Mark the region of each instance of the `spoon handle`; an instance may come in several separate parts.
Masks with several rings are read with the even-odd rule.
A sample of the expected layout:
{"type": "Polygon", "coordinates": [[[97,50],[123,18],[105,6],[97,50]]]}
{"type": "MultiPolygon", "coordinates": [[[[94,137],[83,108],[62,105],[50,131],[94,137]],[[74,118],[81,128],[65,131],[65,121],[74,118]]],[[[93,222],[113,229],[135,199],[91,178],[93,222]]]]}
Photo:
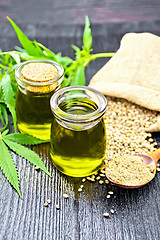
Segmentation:
{"type": "Polygon", "coordinates": [[[157,163],[160,158],[160,148],[159,148],[153,152],[148,153],[147,155],[153,158],[153,159],[156,165],[157,163]]]}

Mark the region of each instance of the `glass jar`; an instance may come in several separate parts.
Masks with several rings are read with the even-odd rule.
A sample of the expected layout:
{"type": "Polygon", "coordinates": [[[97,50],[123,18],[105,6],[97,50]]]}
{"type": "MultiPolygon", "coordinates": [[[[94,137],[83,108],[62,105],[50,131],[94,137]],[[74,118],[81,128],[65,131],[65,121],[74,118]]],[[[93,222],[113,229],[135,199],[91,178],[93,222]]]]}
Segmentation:
{"type": "Polygon", "coordinates": [[[41,139],[48,140],[50,139],[50,130],[51,126],[52,114],[50,107],[50,97],[61,87],[61,83],[63,79],[64,71],[62,66],[57,63],[53,61],[48,60],[44,60],[33,60],[24,62],[18,65],[15,71],[15,75],[18,85],[18,89],[16,99],[16,106],[17,124],[20,132],[25,133],[32,135],[41,139]]]}
{"type": "Polygon", "coordinates": [[[106,110],[107,105],[107,101],[105,97],[99,92],[93,89],[88,87],[75,86],[71,87],[64,88],[56,92],[51,98],[50,104],[54,116],[53,117],[51,128],[51,157],[55,166],[57,167],[57,169],[67,175],[75,177],[82,177],[90,175],[96,172],[102,166],[106,151],[106,140],[105,125],[104,121],[102,117],[106,110]]]}

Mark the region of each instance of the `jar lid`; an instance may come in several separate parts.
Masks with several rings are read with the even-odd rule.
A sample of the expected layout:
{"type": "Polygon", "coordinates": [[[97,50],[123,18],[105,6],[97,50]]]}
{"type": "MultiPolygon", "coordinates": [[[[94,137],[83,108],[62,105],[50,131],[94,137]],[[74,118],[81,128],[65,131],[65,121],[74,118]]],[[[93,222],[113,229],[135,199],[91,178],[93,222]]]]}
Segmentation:
{"type": "Polygon", "coordinates": [[[42,92],[40,93],[46,92],[50,92],[57,88],[61,83],[63,79],[64,74],[64,70],[62,66],[55,62],[50,60],[40,59],[36,60],[32,60],[24,62],[18,65],[16,69],[15,70],[15,76],[18,84],[22,87],[31,92],[42,92]]]}

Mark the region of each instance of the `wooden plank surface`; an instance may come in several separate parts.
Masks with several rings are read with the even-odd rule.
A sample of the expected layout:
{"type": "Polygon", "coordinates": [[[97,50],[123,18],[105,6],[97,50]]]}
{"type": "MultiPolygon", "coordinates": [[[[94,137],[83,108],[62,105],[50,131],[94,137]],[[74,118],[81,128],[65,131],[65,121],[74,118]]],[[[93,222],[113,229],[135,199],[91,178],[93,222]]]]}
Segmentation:
{"type": "Polygon", "coordinates": [[[103,0],[99,1],[95,0],[80,0],[82,1],[68,0],[67,1],[61,0],[56,1],[48,0],[42,1],[34,0],[33,4],[32,1],[10,0],[0,0],[0,20],[6,21],[6,16],[9,16],[15,20],[19,22],[26,23],[45,23],[57,25],[63,25],[84,23],[84,16],[88,15],[93,23],[123,22],[152,21],[159,20],[160,18],[159,11],[160,13],[160,1],[158,0],[107,0],[103,0]]]}
{"type": "MultiPolygon", "coordinates": [[[[68,177],[57,171],[50,160],[48,143],[33,149],[42,157],[47,168],[54,177],[51,179],[40,171],[35,171],[33,166],[21,158],[13,154],[14,160],[18,169],[20,178],[20,186],[23,197],[22,201],[17,194],[8,183],[0,170],[0,240],[81,240],[160,240],[160,234],[159,224],[160,216],[160,196],[159,192],[160,178],[160,174],[149,184],[141,189],[131,190],[121,189],[111,185],[86,182],[83,193],[77,193],[82,180],[68,177]],[[103,213],[110,210],[111,208],[115,208],[115,213],[108,218],[103,218],[103,213]],[[109,199],[105,198],[109,190],[114,190],[114,195],[109,199]],[[51,204],[46,209],[43,205],[47,199],[51,199],[51,204]],[[60,210],[56,210],[55,205],[60,204],[60,210]],[[69,195],[68,199],[63,198],[64,193],[69,195]]],[[[81,25],[77,26],[70,26],[57,28],[53,26],[32,24],[30,25],[21,25],[22,29],[27,33],[30,38],[34,38],[56,52],[62,51],[63,55],[68,55],[73,57],[73,52],[70,47],[72,43],[81,46],[83,28],[81,25]]],[[[160,35],[159,22],[149,23],[106,24],[102,26],[98,25],[92,25],[94,53],[101,52],[114,51],[118,49],[120,40],[122,36],[125,32],[136,31],[136,32],[149,31],[160,35]]],[[[18,45],[18,41],[14,33],[9,24],[2,23],[0,26],[0,43],[3,50],[13,49],[14,45],[18,45]]],[[[106,59],[100,59],[91,63],[87,68],[86,74],[88,81],[95,72],[105,63],[106,59]]],[[[160,135],[157,133],[156,138],[160,148],[160,135]]]]}

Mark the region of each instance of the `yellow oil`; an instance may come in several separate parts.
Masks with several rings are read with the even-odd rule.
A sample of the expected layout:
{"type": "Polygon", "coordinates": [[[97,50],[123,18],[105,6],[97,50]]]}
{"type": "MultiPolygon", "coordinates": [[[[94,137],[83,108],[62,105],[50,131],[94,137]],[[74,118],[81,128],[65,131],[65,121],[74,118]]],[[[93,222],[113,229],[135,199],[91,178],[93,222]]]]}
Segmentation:
{"type": "MultiPolygon", "coordinates": [[[[84,130],[79,131],[70,129],[61,125],[61,123],[54,118],[53,119],[51,129],[51,155],[53,162],[57,169],[67,175],[75,177],[82,177],[90,175],[97,171],[102,165],[105,157],[106,147],[106,143],[105,124],[102,118],[96,125],[92,127],[92,122],[91,124],[91,128],[84,130]]],[[[87,106],[86,99],[84,105],[77,108],[70,103],[69,109],[65,105],[60,107],[66,112],[77,115],[80,114],[85,114],[89,113],[93,111],[93,107],[89,102],[87,106]]]]}
{"type": "Polygon", "coordinates": [[[50,133],[52,117],[53,116],[51,111],[49,101],[50,103],[50,98],[54,91],[44,94],[39,94],[30,92],[24,93],[19,89],[18,90],[16,100],[16,106],[17,124],[20,131],[20,132],[29,134],[41,139],[45,140],[49,140],[50,138],[50,133]]]}

